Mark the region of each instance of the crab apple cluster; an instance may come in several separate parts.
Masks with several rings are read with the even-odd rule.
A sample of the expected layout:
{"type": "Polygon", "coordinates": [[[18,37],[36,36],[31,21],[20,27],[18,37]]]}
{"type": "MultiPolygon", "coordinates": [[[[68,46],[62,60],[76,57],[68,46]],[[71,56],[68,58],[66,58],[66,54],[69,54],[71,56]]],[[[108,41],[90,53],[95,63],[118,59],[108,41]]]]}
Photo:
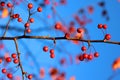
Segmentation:
{"type": "Polygon", "coordinates": [[[98,52],[94,52],[94,54],[90,54],[84,53],[79,55],[78,58],[80,61],[87,60],[92,60],[95,56],[95,58],[99,57],[99,53],[98,52]]]}
{"type": "Polygon", "coordinates": [[[18,64],[19,62],[19,60],[17,58],[17,54],[16,53],[12,53],[11,56],[12,57],[6,57],[5,59],[7,63],[9,63],[13,60],[14,65],[15,64],[18,64]]]}
{"type": "Polygon", "coordinates": [[[12,14],[12,16],[11,16],[13,19],[17,19],[18,22],[22,22],[23,21],[21,17],[20,18],[20,14],[16,13],[17,14],[12,14]]]}
{"type": "Polygon", "coordinates": [[[55,49],[51,49],[50,52],[50,57],[53,58],[55,57],[54,50],[55,49]]]}
{"type": "Polygon", "coordinates": [[[9,2],[7,3],[6,3],[3,1],[1,1],[0,4],[0,6],[5,7],[12,8],[13,6],[13,4],[9,2]]]}
{"type": "MultiPolygon", "coordinates": [[[[34,18],[31,18],[31,16],[25,24],[24,23],[25,31],[26,33],[30,33],[31,31],[30,27],[30,23],[34,23],[34,18]]],[[[33,8],[33,4],[32,3],[28,3],[28,9],[32,9],[33,8]]],[[[37,10],[37,12],[42,12],[42,7],[38,7],[37,10]]],[[[33,15],[30,11],[30,15],[29,13],[30,16],[33,15]]],[[[22,20],[21,19],[17,20],[21,22],[22,20]]]]}
{"type": "MultiPolygon", "coordinates": [[[[26,23],[24,24],[25,30],[26,33],[30,33],[31,31],[30,27],[30,23],[34,23],[34,18],[32,18],[30,17],[26,23]]],[[[16,14],[11,13],[10,16],[12,19],[17,19],[18,22],[23,22],[22,17],[21,19],[20,14],[16,13],[16,14]]],[[[9,2],[8,3],[2,2],[0,2],[0,6],[4,7],[5,6],[9,7],[7,8],[12,8],[13,6],[13,4],[9,2]]],[[[28,3],[28,9],[32,10],[31,9],[33,8],[33,4],[32,3],[28,3]]],[[[38,7],[37,10],[37,12],[42,12],[42,7],[38,7]]],[[[31,11],[29,15],[31,16],[32,14],[31,11]]]]}
{"type": "Polygon", "coordinates": [[[1,72],[7,76],[7,78],[12,79],[13,77],[12,73],[8,72],[6,68],[2,68],[1,72]]]}
{"type": "Polygon", "coordinates": [[[95,58],[99,57],[99,53],[97,52],[92,53],[94,54],[90,53],[91,54],[86,53],[87,49],[86,46],[82,46],[81,49],[81,51],[84,53],[77,55],[79,56],[77,56],[80,61],[87,60],[93,60],[94,56],[95,58]]]}
{"type": "MultiPolygon", "coordinates": [[[[7,64],[12,62],[12,60],[14,64],[18,64],[19,62],[18,57],[17,59],[17,54],[16,53],[12,53],[10,57],[8,56],[9,57],[5,57],[5,61],[7,64]]],[[[2,68],[1,71],[4,75],[6,75],[7,78],[12,79],[13,78],[13,74],[11,73],[10,72],[10,71],[5,68],[2,68]]],[[[2,64],[2,59],[0,59],[1,61],[2,64]]]]}
{"type": "MultiPolygon", "coordinates": [[[[28,9],[32,9],[33,8],[33,4],[32,3],[28,3],[28,9]]],[[[42,12],[42,7],[38,7],[37,10],[38,12],[42,12]]]]}
{"type": "MultiPolygon", "coordinates": [[[[50,58],[54,58],[55,56],[54,49],[50,49],[49,53],[50,51],[50,58]]],[[[48,46],[44,46],[43,49],[44,52],[48,52],[49,49],[48,46]]]]}
{"type": "MultiPolygon", "coordinates": [[[[105,24],[98,24],[98,29],[105,29],[106,30],[107,29],[107,25],[105,24]]],[[[110,40],[111,39],[111,35],[107,33],[106,33],[104,37],[105,40],[110,40]]]]}
{"type": "Polygon", "coordinates": [[[98,24],[98,29],[103,29],[101,28],[106,29],[107,29],[107,25],[105,24],[98,24]]]}

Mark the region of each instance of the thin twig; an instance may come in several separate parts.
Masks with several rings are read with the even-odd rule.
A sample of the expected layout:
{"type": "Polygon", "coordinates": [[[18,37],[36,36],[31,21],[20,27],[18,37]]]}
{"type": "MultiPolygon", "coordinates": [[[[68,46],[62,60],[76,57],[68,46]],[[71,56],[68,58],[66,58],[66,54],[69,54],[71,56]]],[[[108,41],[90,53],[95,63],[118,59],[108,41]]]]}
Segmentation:
{"type": "Polygon", "coordinates": [[[20,53],[18,47],[17,39],[15,38],[13,39],[15,44],[16,49],[19,62],[18,66],[20,67],[22,74],[22,80],[24,80],[24,74],[26,74],[23,69],[20,57],[20,53]]]}
{"type": "Polygon", "coordinates": [[[11,8],[11,10],[9,14],[10,14],[10,17],[7,23],[5,31],[3,35],[4,38],[5,36],[7,31],[11,20],[12,19],[11,15],[12,17],[12,12],[13,8],[11,8]]]}

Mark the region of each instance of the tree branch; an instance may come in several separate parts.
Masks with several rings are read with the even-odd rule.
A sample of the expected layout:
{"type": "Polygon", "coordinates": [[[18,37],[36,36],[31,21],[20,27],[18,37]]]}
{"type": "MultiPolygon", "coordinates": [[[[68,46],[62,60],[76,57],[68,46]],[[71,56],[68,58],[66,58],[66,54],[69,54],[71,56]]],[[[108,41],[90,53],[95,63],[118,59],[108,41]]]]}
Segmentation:
{"type": "Polygon", "coordinates": [[[13,39],[15,44],[16,49],[19,62],[18,66],[20,67],[22,74],[22,80],[24,80],[24,74],[26,74],[23,69],[20,57],[20,53],[18,48],[18,44],[16,38],[13,39]]]}
{"type": "Polygon", "coordinates": [[[74,38],[70,38],[60,37],[56,37],[42,36],[16,36],[14,37],[0,37],[0,40],[8,40],[21,39],[41,39],[54,40],[74,40],[83,42],[87,42],[88,44],[88,42],[97,43],[105,43],[112,44],[116,44],[120,45],[120,42],[115,41],[101,40],[84,40],[86,39],[82,40],[84,39],[74,38]]]}

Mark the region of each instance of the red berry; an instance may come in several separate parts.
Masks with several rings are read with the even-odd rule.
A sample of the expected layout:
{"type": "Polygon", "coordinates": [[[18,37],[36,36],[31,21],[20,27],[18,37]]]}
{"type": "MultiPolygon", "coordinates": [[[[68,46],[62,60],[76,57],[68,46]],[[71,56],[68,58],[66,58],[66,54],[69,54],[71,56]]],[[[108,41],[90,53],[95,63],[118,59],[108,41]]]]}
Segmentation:
{"type": "Polygon", "coordinates": [[[32,74],[29,74],[28,77],[28,79],[32,79],[33,75],[32,77],[32,74]]]}
{"type": "Polygon", "coordinates": [[[16,19],[15,14],[13,14],[12,17],[13,18],[15,19],[15,17],[16,19]]]}
{"type": "Polygon", "coordinates": [[[31,3],[29,3],[28,6],[29,9],[32,9],[33,8],[33,4],[31,3]]]}
{"type": "Polygon", "coordinates": [[[34,19],[32,18],[31,17],[29,21],[32,23],[34,22],[34,19]]]}
{"type": "Polygon", "coordinates": [[[1,2],[0,4],[1,6],[5,6],[5,2],[1,2]]]}
{"type": "Polygon", "coordinates": [[[30,33],[31,31],[31,29],[29,28],[25,30],[27,31],[25,32],[30,33]]]}
{"type": "Polygon", "coordinates": [[[97,52],[95,52],[94,55],[94,57],[99,57],[99,53],[97,52]]]}
{"type": "Polygon", "coordinates": [[[19,61],[18,59],[14,59],[13,61],[16,65],[17,63],[18,65],[19,61]]]}
{"type": "Polygon", "coordinates": [[[6,73],[7,71],[4,67],[2,70],[2,73],[6,73]]]}
{"type": "Polygon", "coordinates": [[[17,56],[14,52],[11,56],[12,58],[16,58],[17,56]]]}
{"type": "Polygon", "coordinates": [[[75,27],[74,26],[70,26],[69,29],[69,30],[70,33],[74,33],[75,31],[75,27]]]}
{"type": "Polygon", "coordinates": [[[110,40],[111,39],[111,35],[110,34],[106,34],[105,37],[106,40],[110,40]]]}
{"type": "Polygon", "coordinates": [[[69,33],[65,33],[65,38],[68,38],[66,39],[70,38],[70,34],[69,33]]]}
{"type": "Polygon", "coordinates": [[[30,23],[26,22],[28,23],[24,23],[26,24],[24,25],[26,28],[30,26],[30,23]]]}
{"type": "Polygon", "coordinates": [[[15,18],[19,18],[19,14],[15,14],[15,18]]]}
{"type": "Polygon", "coordinates": [[[61,23],[59,22],[58,21],[55,25],[55,29],[61,29],[62,27],[61,23]]]}
{"type": "Polygon", "coordinates": [[[94,59],[93,58],[92,54],[89,54],[87,59],[90,60],[94,59]]]}
{"type": "Polygon", "coordinates": [[[6,62],[11,62],[11,58],[9,57],[7,57],[6,60],[6,62]]]}
{"type": "Polygon", "coordinates": [[[7,3],[7,7],[12,8],[13,5],[9,2],[7,3]]]}
{"type": "Polygon", "coordinates": [[[44,46],[43,49],[44,52],[47,52],[48,51],[48,47],[46,46],[44,46]]]}
{"type": "Polygon", "coordinates": [[[82,51],[86,51],[86,47],[84,46],[82,46],[81,49],[82,51]]]}
{"type": "Polygon", "coordinates": [[[78,28],[77,31],[79,33],[83,32],[83,29],[82,28],[78,28]]]}
{"type": "Polygon", "coordinates": [[[8,73],[7,76],[9,79],[13,79],[11,78],[13,77],[11,73],[8,73]]]}
{"type": "Polygon", "coordinates": [[[22,18],[18,18],[17,22],[18,20],[18,22],[22,22],[22,18]]]}
{"type": "Polygon", "coordinates": [[[50,53],[54,53],[54,49],[52,49],[51,48],[50,53]]]}
{"type": "Polygon", "coordinates": [[[38,12],[42,12],[42,8],[40,7],[38,7],[37,10],[38,12]]]}
{"type": "Polygon", "coordinates": [[[103,28],[102,24],[98,24],[98,28],[100,29],[103,28]]]}
{"type": "Polygon", "coordinates": [[[55,57],[55,54],[54,53],[50,53],[50,57],[53,58],[55,57]]]}
{"type": "Polygon", "coordinates": [[[63,58],[60,60],[60,64],[64,64],[66,60],[67,59],[63,58]]]}
{"type": "Polygon", "coordinates": [[[0,57],[0,65],[2,63],[2,59],[0,57]]]}
{"type": "Polygon", "coordinates": [[[81,61],[85,60],[84,59],[83,55],[79,55],[79,60],[81,61]]]}
{"type": "Polygon", "coordinates": [[[88,54],[84,53],[83,56],[84,58],[88,58],[88,54]]]}
{"type": "Polygon", "coordinates": [[[107,25],[105,23],[103,26],[102,24],[103,29],[107,29],[107,25]]]}

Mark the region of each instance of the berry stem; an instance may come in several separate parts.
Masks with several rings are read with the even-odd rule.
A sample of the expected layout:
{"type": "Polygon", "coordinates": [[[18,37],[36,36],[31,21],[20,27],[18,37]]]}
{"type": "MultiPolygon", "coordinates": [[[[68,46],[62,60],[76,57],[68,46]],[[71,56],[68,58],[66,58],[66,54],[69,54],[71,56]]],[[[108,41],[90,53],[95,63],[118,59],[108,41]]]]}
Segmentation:
{"type": "MultiPolygon", "coordinates": [[[[28,16],[27,23],[29,23],[30,16],[33,14],[30,13],[30,9],[28,9],[29,15],[28,16]]],[[[26,35],[26,28],[25,26],[24,35],[25,37],[26,35]]]]}
{"type": "Polygon", "coordinates": [[[11,15],[12,17],[12,12],[13,8],[11,8],[10,13],[10,17],[7,23],[5,31],[3,34],[3,37],[7,36],[6,35],[7,29],[8,31],[9,24],[12,18],[11,15]]]}

